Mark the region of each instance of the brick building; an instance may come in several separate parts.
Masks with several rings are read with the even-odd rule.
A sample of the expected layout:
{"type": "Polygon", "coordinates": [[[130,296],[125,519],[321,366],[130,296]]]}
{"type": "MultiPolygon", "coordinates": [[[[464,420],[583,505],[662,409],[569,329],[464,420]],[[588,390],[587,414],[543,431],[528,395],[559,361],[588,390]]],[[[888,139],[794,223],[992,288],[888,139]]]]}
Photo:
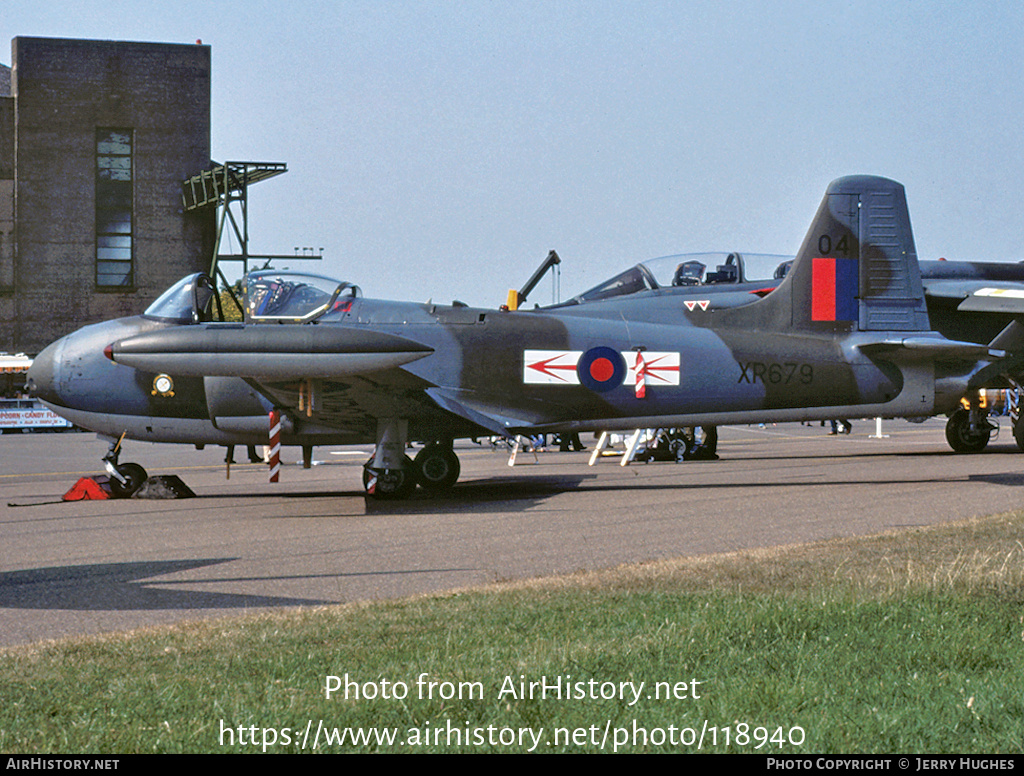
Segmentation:
{"type": "Polygon", "coordinates": [[[12,67],[0,67],[0,351],[36,353],[53,340],[91,322],[138,313],[182,275],[209,267],[214,245],[215,220],[212,208],[185,213],[181,198],[181,181],[210,166],[210,51],[209,46],[17,37],[12,42],[12,67]]]}

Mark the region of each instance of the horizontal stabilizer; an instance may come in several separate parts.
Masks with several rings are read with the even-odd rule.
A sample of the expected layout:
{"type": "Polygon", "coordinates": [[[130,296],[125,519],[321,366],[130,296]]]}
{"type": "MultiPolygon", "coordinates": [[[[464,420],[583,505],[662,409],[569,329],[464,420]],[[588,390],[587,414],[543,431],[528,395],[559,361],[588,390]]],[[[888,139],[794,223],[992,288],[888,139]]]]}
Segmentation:
{"type": "Polygon", "coordinates": [[[389,369],[420,359],[432,353],[433,349],[402,337],[384,333],[344,327],[210,324],[201,326],[178,326],[153,331],[114,343],[109,350],[111,359],[120,364],[151,372],[164,372],[177,376],[214,376],[252,378],[262,380],[284,380],[298,378],[338,378],[389,369]]]}
{"type": "Polygon", "coordinates": [[[877,342],[859,345],[857,348],[869,356],[882,356],[902,352],[906,354],[916,354],[926,360],[945,359],[958,359],[973,360],[1005,357],[1005,352],[992,349],[987,345],[949,340],[937,337],[908,337],[904,338],[890,338],[877,342]]]}

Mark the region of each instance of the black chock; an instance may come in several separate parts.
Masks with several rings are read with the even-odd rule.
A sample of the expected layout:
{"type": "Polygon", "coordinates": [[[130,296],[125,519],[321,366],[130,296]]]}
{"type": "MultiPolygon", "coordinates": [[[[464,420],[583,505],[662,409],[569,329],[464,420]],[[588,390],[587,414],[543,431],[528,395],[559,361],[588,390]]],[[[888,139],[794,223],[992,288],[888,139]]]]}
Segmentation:
{"type": "Polygon", "coordinates": [[[195,493],[176,475],[150,476],[146,481],[131,497],[137,499],[178,499],[195,497],[195,493]]]}

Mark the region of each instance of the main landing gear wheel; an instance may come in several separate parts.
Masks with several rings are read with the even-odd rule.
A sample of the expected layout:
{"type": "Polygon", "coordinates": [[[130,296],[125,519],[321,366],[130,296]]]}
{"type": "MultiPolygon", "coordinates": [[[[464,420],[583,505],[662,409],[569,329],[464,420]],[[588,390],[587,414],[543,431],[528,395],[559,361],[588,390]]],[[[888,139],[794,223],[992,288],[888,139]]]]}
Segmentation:
{"type": "Polygon", "coordinates": [[[970,412],[962,408],[957,410],[950,416],[945,429],[947,441],[954,451],[960,453],[974,453],[981,452],[988,445],[992,431],[987,420],[982,420],[972,431],[970,420],[970,412]]]}
{"type": "Polygon", "coordinates": [[[1019,421],[1013,426],[1013,434],[1018,447],[1022,451],[1024,451],[1024,421],[1017,420],[1019,421]]]}
{"type": "Polygon", "coordinates": [[[363,474],[363,486],[367,494],[379,500],[394,500],[407,498],[414,490],[416,486],[416,478],[413,473],[413,463],[409,456],[404,456],[404,467],[400,469],[380,470],[372,468],[369,464],[364,467],[363,474]]]}
{"type": "Polygon", "coordinates": [[[112,475],[109,479],[109,484],[113,495],[117,498],[130,498],[146,481],[148,476],[145,470],[141,465],[134,463],[127,463],[114,466],[116,471],[126,481],[122,482],[112,475]]]}
{"type": "Polygon", "coordinates": [[[437,492],[450,489],[456,482],[460,474],[460,464],[457,456],[451,447],[439,442],[426,445],[417,455],[414,462],[414,469],[417,481],[426,491],[437,492]]]}

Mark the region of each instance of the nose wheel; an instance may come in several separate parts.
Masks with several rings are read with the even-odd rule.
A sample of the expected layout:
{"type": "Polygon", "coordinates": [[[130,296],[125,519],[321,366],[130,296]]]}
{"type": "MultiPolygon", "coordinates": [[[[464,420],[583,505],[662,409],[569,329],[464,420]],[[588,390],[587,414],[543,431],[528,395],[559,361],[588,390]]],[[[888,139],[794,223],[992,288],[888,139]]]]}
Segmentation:
{"type": "Polygon", "coordinates": [[[146,481],[148,476],[145,470],[141,465],[134,463],[119,464],[120,447],[124,434],[120,438],[111,442],[109,451],[103,458],[105,468],[110,476],[109,485],[114,498],[130,498],[146,481]]]}
{"type": "Polygon", "coordinates": [[[109,483],[113,495],[118,498],[130,498],[146,481],[148,476],[144,468],[136,463],[128,463],[113,467],[121,479],[116,476],[111,476],[109,483]]]}

